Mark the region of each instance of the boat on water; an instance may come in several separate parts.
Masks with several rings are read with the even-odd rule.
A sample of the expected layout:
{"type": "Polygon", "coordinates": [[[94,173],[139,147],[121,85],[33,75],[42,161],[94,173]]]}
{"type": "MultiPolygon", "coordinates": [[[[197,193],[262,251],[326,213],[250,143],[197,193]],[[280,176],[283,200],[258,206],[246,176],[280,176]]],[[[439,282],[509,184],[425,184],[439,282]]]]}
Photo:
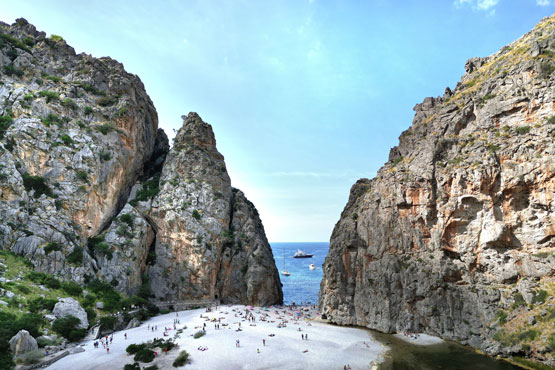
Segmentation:
{"type": "Polygon", "coordinates": [[[316,268],[314,264],[310,264],[309,267],[310,271],[311,270],[317,269],[316,268]]]}
{"type": "Polygon", "coordinates": [[[282,275],[285,276],[289,276],[291,275],[289,271],[285,269],[285,253],[283,256],[283,268],[281,272],[282,275]]]}
{"type": "Polygon", "coordinates": [[[313,256],[313,254],[308,254],[304,252],[299,249],[298,250],[293,256],[293,258],[312,258],[313,256]]]}

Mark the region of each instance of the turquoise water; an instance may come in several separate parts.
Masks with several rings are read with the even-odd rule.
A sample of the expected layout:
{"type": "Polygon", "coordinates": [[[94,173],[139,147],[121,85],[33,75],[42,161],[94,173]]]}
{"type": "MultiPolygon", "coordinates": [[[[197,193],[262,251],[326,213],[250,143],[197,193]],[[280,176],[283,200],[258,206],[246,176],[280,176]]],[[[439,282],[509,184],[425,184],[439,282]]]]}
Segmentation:
{"type": "Polygon", "coordinates": [[[329,242],[310,242],[304,243],[294,242],[286,243],[282,242],[280,243],[271,243],[274,256],[280,274],[280,278],[283,285],[284,303],[289,304],[293,302],[297,304],[317,304],[320,284],[322,277],[322,265],[328,252],[329,246],[329,242]],[[292,258],[293,254],[299,249],[308,254],[314,254],[313,258],[292,258]],[[285,276],[280,273],[285,267],[292,274],[289,276],[285,276]],[[310,270],[308,266],[312,263],[316,266],[316,270],[310,270]]]}

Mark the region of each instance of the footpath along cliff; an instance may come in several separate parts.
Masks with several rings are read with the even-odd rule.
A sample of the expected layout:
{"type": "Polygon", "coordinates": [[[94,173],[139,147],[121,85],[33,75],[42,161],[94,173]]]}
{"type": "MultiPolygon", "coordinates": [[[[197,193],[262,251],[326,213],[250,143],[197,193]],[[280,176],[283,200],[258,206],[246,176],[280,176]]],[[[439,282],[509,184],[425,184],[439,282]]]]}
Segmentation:
{"type": "Polygon", "coordinates": [[[529,33],[489,57],[470,59],[465,66],[466,72],[453,91],[447,88],[443,97],[427,98],[415,107],[415,116],[411,127],[401,134],[398,145],[391,150],[388,161],[373,180],[361,179],[352,188],[348,202],[332,234],[329,253],[325,261],[319,301],[319,310],[333,322],[344,325],[360,325],[388,333],[409,331],[424,332],[460,342],[493,354],[521,356],[555,366],[555,206],[555,16],[543,20],[529,33]]]}
{"type": "Polygon", "coordinates": [[[121,292],[132,295],[146,284],[154,294],[153,299],[167,300],[218,299],[222,302],[267,305],[282,302],[281,284],[268,241],[256,209],[240,190],[232,188],[223,157],[217,150],[212,128],[193,113],[186,116],[171,149],[165,134],[158,126],[157,113],[139,78],[125,71],[122,64],[109,58],[95,58],[85,54],[78,54],[59,36],[48,37],[22,18],[12,25],[0,24],[0,248],[23,256],[32,263],[34,270],[83,285],[96,278],[104,280],[121,292]]]}

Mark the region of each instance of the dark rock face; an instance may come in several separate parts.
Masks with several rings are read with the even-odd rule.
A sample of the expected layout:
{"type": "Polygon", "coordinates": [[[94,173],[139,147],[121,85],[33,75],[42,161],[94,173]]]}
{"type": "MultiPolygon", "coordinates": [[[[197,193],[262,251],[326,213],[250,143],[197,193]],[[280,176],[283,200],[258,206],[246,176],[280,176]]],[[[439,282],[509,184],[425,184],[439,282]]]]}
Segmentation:
{"type": "Polygon", "coordinates": [[[538,321],[521,319],[547,311],[554,300],[555,244],[555,177],[555,102],[554,87],[555,17],[541,21],[535,29],[489,58],[473,58],[467,64],[466,73],[454,91],[447,90],[443,98],[427,98],[415,107],[415,116],[412,126],[399,137],[399,145],[391,150],[388,162],[373,180],[361,179],[352,187],[349,200],[331,236],[330,250],[325,263],[319,301],[320,311],[334,322],[347,325],[360,325],[386,332],[419,331],[462,342],[491,353],[523,353],[536,360],[554,365],[548,342],[554,331],[551,320],[538,321]],[[519,340],[519,334],[528,330],[542,332],[534,339],[519,340]],[[531,301],[533,295],[542,292],[543,298],[531,301]],[[531,304],[520,304],[527,299],[531,304]]]}
{"type": "Polygon", "coordinates": [[[171,150],[167,136],[159,127],[156,111],[139,78],[126,72],[121,64],[109,58],[94,58],[85,54],[78,54],[59,37],[48,38],[22,18],[12,25],[0,24],[0,30],[4,35],[0,40],[0,161],[0,248],[10,250],[29,259],[37,270],[80,283],[95,277],[104,279],[126,294],[135,294],[149,276],[154,297],[165,300],[220,299],[224,302],[270,304],[282,302],[281,286],[270,248],[256,210],[241,192],[233,192],[223,156],[218,152],[212,128],[193,113],[186,117],[171,150]]]}

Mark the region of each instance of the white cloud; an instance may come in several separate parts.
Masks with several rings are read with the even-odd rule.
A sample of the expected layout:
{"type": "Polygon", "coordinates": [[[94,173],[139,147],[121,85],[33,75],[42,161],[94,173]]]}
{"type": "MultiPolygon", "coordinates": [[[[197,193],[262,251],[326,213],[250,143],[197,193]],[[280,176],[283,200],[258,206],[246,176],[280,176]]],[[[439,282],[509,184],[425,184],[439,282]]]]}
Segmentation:
{"type": "Polygon", "coordinates": [[[551,5],[551,1],[549,0],[536,0],[536,4],[539,6],[547,6],[551,5]]]}
{"type": "MultiPolygon", "coordinates": [[[[473,10],[488,11],[488,14],[492,15],[495,11],[494,7],[499,3],[499,0],[455,0],[454,4],[457,8],[461,8],[467,4],[471,6],[473,10]]],[[[538,2],[543,1],[550,1],[548,0],[537,0],[538,2]]]]}
{"type": "Polygon", "coordinates": [[[477,5],[478,9],[483,10],[488,10],[493,7],[496,6],[499,1],[500,0],[478,0],[477,3],[477,5]]]}

